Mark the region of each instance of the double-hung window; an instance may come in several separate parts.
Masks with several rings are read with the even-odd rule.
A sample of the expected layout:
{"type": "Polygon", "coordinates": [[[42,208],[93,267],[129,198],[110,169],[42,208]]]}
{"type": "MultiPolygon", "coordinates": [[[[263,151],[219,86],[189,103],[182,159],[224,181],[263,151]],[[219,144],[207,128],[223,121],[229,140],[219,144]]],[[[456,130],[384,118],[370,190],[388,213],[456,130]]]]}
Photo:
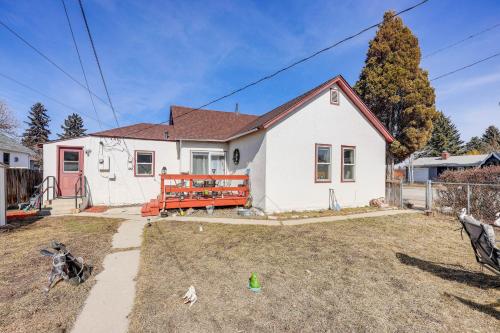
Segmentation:
{"type": "Polygon", "coordinates": [[[192,156],[191,171],[192,174],[225,174],[225,152],[192,152],[192,156]]]}
{"type": "Polygon", "coordinates": [[[315,182],[331,182],[331,155],[332,157],[331,150],[331,145],[327,144],[316,144],[315,149],[316,149],[315,154],[315,182]]]}
{"type": "Polygon", "coordinates": [[[148,176],[154,176],[154,152],[150,151],[135,151],[135,176],[147,177],[148,176]]]}
{"type": "Polygon", "coordinates": [[[347,182],[355,182],[355,168],[356,160],[355,147],[351,146],[341,146],[342,154],[342,181],[347,182]]]}

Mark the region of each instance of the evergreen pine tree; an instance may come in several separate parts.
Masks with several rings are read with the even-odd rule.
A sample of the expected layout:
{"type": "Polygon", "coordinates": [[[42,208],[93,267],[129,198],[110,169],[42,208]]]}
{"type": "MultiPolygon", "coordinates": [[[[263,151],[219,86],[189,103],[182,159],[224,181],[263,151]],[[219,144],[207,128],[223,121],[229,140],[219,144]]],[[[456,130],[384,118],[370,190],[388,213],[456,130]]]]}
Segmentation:
{"type": "Polygon", "coordinates": [[[385,12],[383,22],[379,27],[374,39],[370,41],[364,67],[354,88],[363,100],[383,123],[396,140],[389,148],[387,154],[387,177],[392,178],[394,160],[401,161],[412,153],[423,148],[431,136],[432,128],[432,122],[436,115],[434,90],[431,86],[428,77],[428,73],[419,67],[421,54],[417,39],[412,33],[410,29],[404,25],[402,19],[394,16],[394,12],[385,12]]]}
{"type": "Polygon", "coordinates": [[[433,124],[433,128],[431,137],[424,149],[424,152],[423,156],[439,156],[444,151],[446,151],[453,155],[458,155],[463,153],[463,142],[460,138],[460,133],[449,117],[445,115],[440,111],[438,111],[437,116],[433,124]]]}
{"type": "Polygon", "coordinates": [[[473,136],[465,145],[464,149],[467,155],[475,155],[484,153],[485,147],[483,140],[477,136],[473,136]]]}
{"type": "Polygon", "coordinates": [[[66,117],[68,118],[64,120],[64,124],[60,126],[63,130],[63,134],[58,134],[59,139],[65,139],[79,137],[85,135],[86,130],[84,127],[83,120],[78,114],[74,113],[66,117]]]}
{"type": "Polygon", "coordinates": [[[495,151],[500,151],[500,132],[499,130],[496,126],[492,125],[487,128],[482,136],[482,140],[484,144],[484,149],[486,153],[492,152],[495,151]]]}
{"type": "Polygon", "coordinates": [[[48,141],[48,138],[51,133],[49,129],[49,123],[50,119],[44,106],[39,102],[32,106],[30,112],[28,116],[29,121],[25,121],[28,127],[23,134],[22,141],[23,145],[29,147],[37,153],[36,160],[40,166],[42,164],[42,149],[38,147],[38,144],[42,144],[48,141]]]}

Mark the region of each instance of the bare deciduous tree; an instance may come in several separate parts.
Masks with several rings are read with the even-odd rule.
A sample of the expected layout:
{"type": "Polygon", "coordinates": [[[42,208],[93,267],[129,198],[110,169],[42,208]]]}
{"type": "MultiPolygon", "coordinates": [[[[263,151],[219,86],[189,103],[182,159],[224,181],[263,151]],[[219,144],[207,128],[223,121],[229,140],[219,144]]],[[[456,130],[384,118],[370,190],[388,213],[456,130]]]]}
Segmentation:
{"type": "Polygon", "coordinates": [[[4,102],[0,101],[0,132],[2,132],[7,133],[12,135],[15,134],[16,130],[17,129],[19,124],[15,118],[11,113],[7,106],[4,102]]]}

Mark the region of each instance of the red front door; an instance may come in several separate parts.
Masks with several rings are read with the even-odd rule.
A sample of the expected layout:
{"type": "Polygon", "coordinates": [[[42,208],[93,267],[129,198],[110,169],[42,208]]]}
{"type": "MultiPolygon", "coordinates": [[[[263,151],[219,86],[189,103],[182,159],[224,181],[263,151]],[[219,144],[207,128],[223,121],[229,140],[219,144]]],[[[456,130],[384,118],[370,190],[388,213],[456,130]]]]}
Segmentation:
{"type": "Polygon", "coordinates": [[[59,162],[58,181],[59,188],[62,196],[75,196],[75,185],[80,175],[83,175],[83,148],[67,148],[59,147],[59,154],[58,158],[59,162]]]}

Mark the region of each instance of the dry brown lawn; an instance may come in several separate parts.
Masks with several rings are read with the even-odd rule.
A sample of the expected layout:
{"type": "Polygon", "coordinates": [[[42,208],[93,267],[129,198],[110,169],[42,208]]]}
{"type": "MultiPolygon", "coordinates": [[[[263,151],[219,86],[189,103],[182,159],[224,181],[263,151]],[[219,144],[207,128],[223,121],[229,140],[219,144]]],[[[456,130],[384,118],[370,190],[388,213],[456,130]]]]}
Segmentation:
{"type": "Polygon", "coordinates": [[[371,212],[383,210],[381,208],[366,206],[362,207],[344,208],[338,211],[326,209],[322,210],[298,211],[294,211],[272,214],[280,220],[292,219],[299,218],[312,218],[332,216],[341,216],[355,214],[371,212]]]}
{"type": "Polygon", "coordinates": [[[18,228],[0,234],[0,332],[63,332],[70,328],[81,308],[94,282],[95,277],[102,269],[102,261],[105,255],[111,248],[111,239],[119,225],[119,220],[98,218],[80,217],[46,217],[31,224],[27,223],[18,225],[18,228]],[[79,286],[73,286],[65,282],[60,282],[47,294],[42,290],[46,286],[51,267],[51,259],[40,255],[39,250],[49,245],[52,240],[58,240],[64,243],[74,256],[80,256],[87,260],[92,260],[95,268],[90,279],[79,286]]]}
{"type": "Polygon", "coordinates": [[[419,214],[414,214],[296,226],[278,226],[274,227],[212,224],[203,224],[203,232],[198,232],[199,223],[159,221],[146,228],[135,306],[131,318],[130,332],[280,332],[284,331],[297,332],[414,332],[463,332],[467,331],[490,332],[500,331],[500,278],[482,271],[476,263],[467,239],[461,239],[455,220],[447,217],[430,218],[419,214]],[[252,271],[258,272],[263,288],[260,294],[255,294],[247,289],[248,277],[252,271]],[[190,285],[195,285],[199,299],[191,308],[181,302],[181,297],[190,285]]]}

